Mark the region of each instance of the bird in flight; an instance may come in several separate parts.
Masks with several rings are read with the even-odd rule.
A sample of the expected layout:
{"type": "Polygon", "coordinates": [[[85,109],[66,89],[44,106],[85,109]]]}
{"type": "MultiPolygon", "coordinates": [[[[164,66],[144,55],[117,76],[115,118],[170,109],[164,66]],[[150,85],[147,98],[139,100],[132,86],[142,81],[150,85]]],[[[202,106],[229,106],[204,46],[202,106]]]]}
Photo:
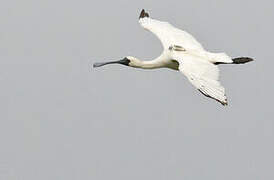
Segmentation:
{"type": "Polygon", "coordinates": [[[222,64],[243,64],[254,60],[248,57],[231,58],[226,53],[213,53],[206,51],[203,47],[193,36],[188,33],[173,26],[169,23],[150,18],[149,14],[143,9],[139,17],[139,24],[145,29],[155,34],[161,41],[164,50],[160,56],[153,60],[147,61],[143,61],[137,58],[129,56],[121,60],[117,61],[94,63],[92,67],[100,67],[109,64],[120,64],[136,68],[149,69],[164,68],[168,68],[179,71],[185,75],[192,85],[198,89],[202,94],[219,102],[223,105],[228,105],[224,87],[219,83],[219,70],[217,65],[222,64]]]}

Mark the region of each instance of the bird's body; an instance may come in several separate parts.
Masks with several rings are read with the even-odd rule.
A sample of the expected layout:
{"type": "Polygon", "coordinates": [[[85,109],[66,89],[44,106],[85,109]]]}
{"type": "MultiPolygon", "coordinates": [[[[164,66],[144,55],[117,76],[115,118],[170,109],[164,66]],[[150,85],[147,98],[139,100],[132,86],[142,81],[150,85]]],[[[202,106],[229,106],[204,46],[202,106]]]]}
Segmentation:
{"type": "Polygon", "coordinates": [[[95,63],[94,67],[102,66],[106,64],[117,63],[137,68],[147,69],[168,68],[182,72],[188,79],[200,92],[206,96],[214,99],[224,105],[227,105],[227,100],[224,89],[219,82],[219,70],[217,64],[239,64],[251,61],[253,59],[245,57],[232,59],[224,53],[213,53],[206,51],[200,43],[192,36],[188,33],[175,27],[168,23],[156,20],[149,17],[149,16],[143,9],[139,18],[140,25],[145,29],[155,34],[161,41],[164,49],[161,55],[156,59],[149,61],[143,61],[133,57],[129,56],[119,61],[103,63],[95,63]]]}

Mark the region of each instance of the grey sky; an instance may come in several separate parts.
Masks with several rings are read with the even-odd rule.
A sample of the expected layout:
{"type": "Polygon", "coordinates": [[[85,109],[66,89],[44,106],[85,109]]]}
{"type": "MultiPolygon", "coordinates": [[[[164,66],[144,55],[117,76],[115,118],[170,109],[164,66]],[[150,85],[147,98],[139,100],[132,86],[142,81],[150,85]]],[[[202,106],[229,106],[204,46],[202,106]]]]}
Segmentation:
{"type": "Polygon", "coordinates": [[[167,180],[244,180],[274,180],[274,157],[273,78],[273,39],[274,22],[273,1],[268,0],[257,1],[239,0],[219,1],[150,1],[146,0],[130,1],[81,1],[49,0],[45,1],[25,0],[12,0],[3,2],[0,9],[0,180],[65,180],[83,179],[106,180],[110,179],[129,180],[167,180]],[[257,61],[243,65],[221,65],[221,80],[226,89],[229,103],[229,107],[224,107],[214,101],[203,96],[195,90],[182,74],[167,69],[153,70],[140,70],[117,65],[90,70],[91,64],[96,61],[117,60],[125,56],[130,55],[149,60],[159,55],[162,49],[160,42],[154,35],[142,29],[138,23],[138,15],[143,7],[155,18],[166,21],[193,34],[204,46],[207,50],[214,52],[227,52],[231,57],[246,56],[254,57],[257,61]]]}

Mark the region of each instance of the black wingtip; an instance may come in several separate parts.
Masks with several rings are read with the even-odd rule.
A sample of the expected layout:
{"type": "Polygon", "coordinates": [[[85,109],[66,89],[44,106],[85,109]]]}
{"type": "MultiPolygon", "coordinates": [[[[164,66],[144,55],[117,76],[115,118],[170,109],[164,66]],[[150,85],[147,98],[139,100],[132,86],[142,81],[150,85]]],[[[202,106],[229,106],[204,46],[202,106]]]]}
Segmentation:
{"type": "Polygon", "coordinates": [[[143,8],[140,14],[139,19],[146,17],[149,17],[149,14],[146,12],[145,11],[143,8]]]}
{"type": "Polygon", "coordinates": [[[224,106],[228,106],[228,104],[227,99],[225,102],[221,102],[220,100],[220,103],[224,106]]]}
{"type": "MultiPolygon", "coordinates": [[[[220,100],[211,96],[210,96],[202,91],[203,90],[198,89],[199,93],[200,92],[207,97],[215,100],[220,103],[224,106],[228,106],[228,102],[226,97],[224,101],[222,101],[220,100]]],[[[225,94],[225,96],[226,96],[226,95],[225,94]]]]}

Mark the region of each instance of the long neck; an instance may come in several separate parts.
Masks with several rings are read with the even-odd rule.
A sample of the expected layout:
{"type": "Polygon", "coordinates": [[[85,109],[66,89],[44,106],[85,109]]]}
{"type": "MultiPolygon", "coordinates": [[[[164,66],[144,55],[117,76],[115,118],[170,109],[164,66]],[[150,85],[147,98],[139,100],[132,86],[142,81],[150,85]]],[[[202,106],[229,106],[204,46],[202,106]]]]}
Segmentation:
{"type": "Polygon", "coordinates": [[[137,68],[148,69],[154,69],[159,68],[166,67],[166,65],[165,60],[163,56],[161,56],[153,60],[145,61],[135,58],[135,59],[131,64],[130,62],[130,66],[137,68]]]}
{"type": "Polygon", "coordinates": [[[148,61],[144,61],[140,60],[139,62],[138,60],[138,64],[137,62],[134,67],[138,68],[147,69],[154,69],[163,67],[163,63],[158,61],[152,60],[148,61]]]}

